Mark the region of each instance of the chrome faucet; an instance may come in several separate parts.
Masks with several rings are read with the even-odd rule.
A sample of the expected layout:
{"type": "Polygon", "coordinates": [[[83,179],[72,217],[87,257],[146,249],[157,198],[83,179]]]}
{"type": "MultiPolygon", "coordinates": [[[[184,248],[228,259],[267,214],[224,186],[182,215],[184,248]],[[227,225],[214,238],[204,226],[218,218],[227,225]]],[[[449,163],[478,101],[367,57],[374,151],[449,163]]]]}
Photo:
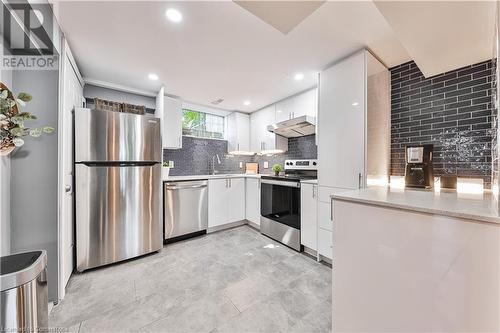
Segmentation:
{"type": "Polygon", "coordinates": [[[215,158],[217,158],[217,162],[220,166],[221,162],[220,158],[218,154],[215,154],[212,158],[212,175],[213,175],[217,174],[215,172],[215,158]]]}

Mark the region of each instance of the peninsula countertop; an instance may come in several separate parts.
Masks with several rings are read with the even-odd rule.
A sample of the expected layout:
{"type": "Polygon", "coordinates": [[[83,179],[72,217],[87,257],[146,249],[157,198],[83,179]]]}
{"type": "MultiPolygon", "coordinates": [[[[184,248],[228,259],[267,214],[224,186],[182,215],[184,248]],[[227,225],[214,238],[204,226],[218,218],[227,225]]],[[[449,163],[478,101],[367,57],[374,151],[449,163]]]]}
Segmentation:
{"type": "Polygon", "coordinates": [[[452,191],[443,190],[439,191],[416,190],[410,189],[394,189],[383,187],[371,187],[366,189],[342,191],[331,195],[332,200],[336,200],[352,202],[406,210],[447,216],[464,219],[500,224],[500,217],[498,209],[498,204],[492,193],[488,191],[481,194],[463,194],[452,191]]]}

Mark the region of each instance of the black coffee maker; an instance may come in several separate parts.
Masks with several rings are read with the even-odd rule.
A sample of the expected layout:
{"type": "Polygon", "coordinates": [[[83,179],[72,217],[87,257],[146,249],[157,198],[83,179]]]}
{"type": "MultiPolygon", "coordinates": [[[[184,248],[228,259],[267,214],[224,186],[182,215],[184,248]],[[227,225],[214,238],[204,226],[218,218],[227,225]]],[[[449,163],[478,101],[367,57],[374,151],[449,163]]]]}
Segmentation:
{"type": "Polygon", "coordinates": [[[432,143],[427,145],[422,145],[406,146],[405,151],[405,162],[406,160],[405,179],[406,187],[417,188],[424,188],[428,189],[432,188],[434,183],[433,162],[433,147],[432,143]]]}

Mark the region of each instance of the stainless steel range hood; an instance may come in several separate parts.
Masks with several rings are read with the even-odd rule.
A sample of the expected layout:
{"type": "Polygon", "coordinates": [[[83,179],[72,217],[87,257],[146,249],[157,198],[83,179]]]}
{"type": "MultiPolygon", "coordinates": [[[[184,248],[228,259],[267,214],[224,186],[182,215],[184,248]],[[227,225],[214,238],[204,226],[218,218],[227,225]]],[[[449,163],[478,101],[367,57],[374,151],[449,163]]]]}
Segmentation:
{"type": "Polygon", "coordinates": [[[288,138],[305,136],[315,134],[315,117],[307,116],[302,116],[288,120],[271,125],[267,127],[268,131],[272,132],[281,136],[288,138]]]}

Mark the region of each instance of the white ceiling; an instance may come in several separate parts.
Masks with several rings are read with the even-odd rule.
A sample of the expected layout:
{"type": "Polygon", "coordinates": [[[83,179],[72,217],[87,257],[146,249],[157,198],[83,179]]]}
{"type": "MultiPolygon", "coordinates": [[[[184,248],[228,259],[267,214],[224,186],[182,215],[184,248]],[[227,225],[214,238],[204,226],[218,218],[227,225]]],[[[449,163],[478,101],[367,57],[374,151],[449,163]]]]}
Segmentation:
{"type": "Polygon", "coordinates": [[[276,29],[240,6],[230,1],[210,2],[115,2],[61,2],[54,8],[84,77],[153,92],[157,91],[163,83],[166,92],[188,101],[207,105],[219,98],[225,99],[218,107],[228,110],[251,112],[316,84],[316,73],[331,63],[362,47],[368,47],[390,67],[409,60],[409,56],[372,1],[328,2],[322,5],[286,35],[276,29]],[[172,7],[181,11],[184,18],[181,23],[175,24],[165,19],[165,10],[172,7]],[[146,76],[152,72],[159,74],[160,80],[151,82],[146,76]],[[306,75],[300,83],[294,80],[293,75],[299,71],[306,75]],[[252,105],[244,106],[243,100],[250,100],[252,105]]]}
{"type": "Polygon", "coordinates": [[[316,1],[312,0],[306,1],[291,1],[287,0],[281,1],[260,1],[250,0],[246,1],[236,0],[232,0],[237,4],[244,8],[253,14],[280,31],[284,34],[287,34],[302,22],[306,18],[326,2],[324,1],[316,1]]]}
{"type": "Polygon", "coordinates": [[[376,5],[391,26],[401,42],[417,64],[426,77],[434,75],[490,59],[493,57],[495,25],[495,1],[387,1],[375,0],[376,5]]]}

